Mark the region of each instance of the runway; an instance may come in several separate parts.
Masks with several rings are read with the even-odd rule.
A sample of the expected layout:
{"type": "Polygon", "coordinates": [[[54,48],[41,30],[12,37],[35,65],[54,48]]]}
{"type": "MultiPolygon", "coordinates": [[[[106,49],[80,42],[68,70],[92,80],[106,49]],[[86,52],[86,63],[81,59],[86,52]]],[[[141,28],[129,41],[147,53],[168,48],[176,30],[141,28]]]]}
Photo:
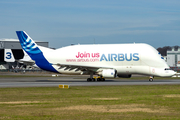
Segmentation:
{"type": "Polygon", "coordinates": [[[67,77],[27,77],[9,78],[0,78],[0,88],[17,87],[58,87],[59,84],[63,84],[73,86],[100,86],[117,85],[121,86],[122,85],[155,85],[180,84],[180,79],[159,79],[154,79],[154,81],[153,82],[149,82],[148,79],[139,80],[137,79],[106,79],[106,81],[102,82],[87,82],[85,78],[84,77],[80,78],[82,77],[67,76],[69,77],[65,76],[67,77]]]}

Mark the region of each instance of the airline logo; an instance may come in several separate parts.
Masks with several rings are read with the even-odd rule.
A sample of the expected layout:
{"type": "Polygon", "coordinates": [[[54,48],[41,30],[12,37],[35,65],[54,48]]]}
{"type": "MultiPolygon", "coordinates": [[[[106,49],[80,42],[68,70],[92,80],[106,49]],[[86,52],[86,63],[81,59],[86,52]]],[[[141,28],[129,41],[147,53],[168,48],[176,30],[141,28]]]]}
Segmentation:
{"type": "Polygon", "coordinates": [[[17,31],[17,34],[20,41],[20,43],[22,47],[27,53],[32,54],[36,54],[41,53],[40,49],[39,49],[34,41],[32,41],[30,37],[26,35],[23,31],[17,31]]]}
{"type": "Polygon", "coordinates": [[[20,43],[22,47],[31,58],[33,60],[37,63],[35,64],[42,69],[55,72],[59,72],[51,65],[53,64],[50,64],[44,56],[40,49],[38,47],[36,43],[30,38],[26,32],[22,31],[16,31],[18,37],[20,41],[20,43]]]}
{"type": "Polygon", "coordinates": [[[117,53],[101,54],[97,52],[98,53],[91,53],[83,52],[85,53],[79,52],[75,55],[75,59],[66,59],[66,62],[97,62],[108,61],[106,62],[111,61],[139,61],[139,53],[119,53],[115,54],[117,53]]]}
{"type": "Polygon", "coordinates": [[[136,53],[132,53],[128,54],[127,53],[123,54],[124,53],[120,53],[116,54],[115,53],[111,54],[107,54],[109,55],[102,54],[101,59],[100,57],[100,61],[138,61],[139,60],[139,56],[138,55],[140,54],[136,53]]]}

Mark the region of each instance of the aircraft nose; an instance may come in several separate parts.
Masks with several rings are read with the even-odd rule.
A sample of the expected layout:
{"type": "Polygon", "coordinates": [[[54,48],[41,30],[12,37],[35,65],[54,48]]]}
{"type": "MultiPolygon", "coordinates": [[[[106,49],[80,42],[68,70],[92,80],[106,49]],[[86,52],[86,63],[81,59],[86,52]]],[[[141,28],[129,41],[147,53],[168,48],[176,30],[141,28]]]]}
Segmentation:
{"type": "Polygon", "coordinates": [[[171,72],[172,76],[178,73],[172,70],[171,72]]]}

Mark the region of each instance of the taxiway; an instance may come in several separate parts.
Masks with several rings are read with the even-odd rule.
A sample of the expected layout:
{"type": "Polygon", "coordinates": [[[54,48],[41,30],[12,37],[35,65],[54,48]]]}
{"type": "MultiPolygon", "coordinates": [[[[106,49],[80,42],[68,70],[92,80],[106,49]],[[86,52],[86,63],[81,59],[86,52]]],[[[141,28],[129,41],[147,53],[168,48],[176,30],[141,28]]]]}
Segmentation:
{"type": "Polygon", "coordinates": [[[136,79],[106,79],[106,81],[102,82],[87,82],[85,78],[71,76],[67,76],[65,77],[26,77],[4,78],[0,78],[0,88],[15,87],[58,87],[59,84],[63,84],[73,86],[92,86],[117,85],[157,85],[174,84],[180,84],[180,79],[158,79],[156,80],[155,78],[153,82],[149,82],[149,80],[147,79],[140,80],[136,79]]]}

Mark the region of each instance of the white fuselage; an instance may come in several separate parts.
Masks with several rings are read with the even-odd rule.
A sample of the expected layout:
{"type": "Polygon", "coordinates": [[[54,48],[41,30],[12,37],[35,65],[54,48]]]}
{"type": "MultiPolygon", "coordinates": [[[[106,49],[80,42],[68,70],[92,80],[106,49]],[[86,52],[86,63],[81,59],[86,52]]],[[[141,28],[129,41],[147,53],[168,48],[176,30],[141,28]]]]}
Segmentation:
{"type": "MultiPolygon", "coordinates": [[[[112,68],[116,70],[117,70],[117,74],[140,74],[156,76],[167,77],[171,76],[175,74],[175,72],[171,70],[165,70],[165,68],[169,68],[169,67],[161,56],[156,49],[151,46],[147,44],[99,44],[101,45],[96,44],[94,45],[76,45],[64,47],[56,50],[49,51],[43,48],[44,47],[38,47],[42,50],[45,57],[49,62],[49,63],[56,64],[65,64],[81,66],[86,66],[99,67],[99,69],[104,68],[112,68]]],[[[53,65],[53,66],[58,72],[68,74],[80,74],[82,71],[69,70],[59,69],[58,70],[59,66],[53,65]]]]}

